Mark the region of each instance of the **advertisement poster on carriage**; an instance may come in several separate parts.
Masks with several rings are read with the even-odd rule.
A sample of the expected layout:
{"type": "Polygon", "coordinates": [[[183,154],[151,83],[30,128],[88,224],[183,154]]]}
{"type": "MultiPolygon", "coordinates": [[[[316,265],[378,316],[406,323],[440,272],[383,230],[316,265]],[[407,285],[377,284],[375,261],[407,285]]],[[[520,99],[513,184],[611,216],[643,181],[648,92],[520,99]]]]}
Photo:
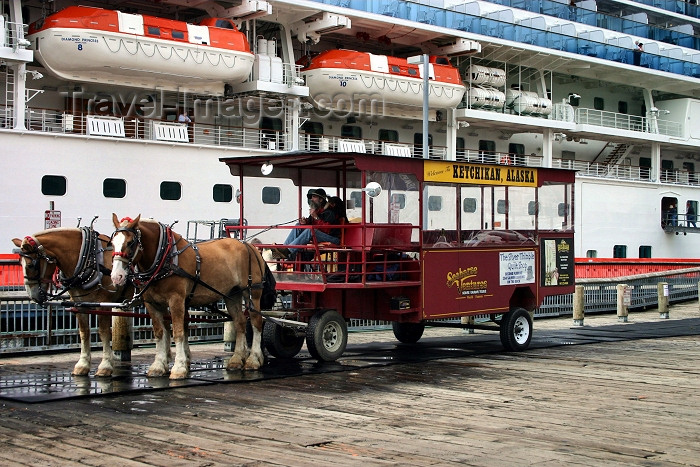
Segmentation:
{"type": "Polygon", "coordinates": [[[518,251],[500,252],[499,257],[500,285],[514,285],[534,283],[535,259],[536,255],[534,250],[529,250],[525,251],[518,251]]]}
{"type": "Polygon", "coordinates": [[[568,286],[573,285],[574,277],[574,267],[572,254],[573,250],[573,241],[569,238],[560,238],[556,239],[542,239],[541,243],[542,259],[541,263],[542,267],[541,275],[542,285],[546,287],[553,286],[568,286]]]}

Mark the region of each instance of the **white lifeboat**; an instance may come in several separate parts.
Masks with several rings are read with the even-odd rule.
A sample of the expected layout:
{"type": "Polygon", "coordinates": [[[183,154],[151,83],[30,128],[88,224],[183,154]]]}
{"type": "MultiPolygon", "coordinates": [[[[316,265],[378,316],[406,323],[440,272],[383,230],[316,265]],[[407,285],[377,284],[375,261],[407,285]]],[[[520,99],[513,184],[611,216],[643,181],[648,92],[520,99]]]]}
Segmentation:
{"type": "MultiPolygon", "coordinates": [[[[409,106],[414,107],[423,107],[423,66],[419,64],[409,64],[405,58],[395,57],[341,49],[334,49],[322,53],[303,64],[301,73],[305,78],[311,98],[316,106],[323,109],[363,112],[385,108],[409,106]]],[[[446,57],[431,56],[429,66],[429,109],[454,108],[460,103],[465,91],[458,69],[451,65],[446,57]]]]}
{"type": "Polygon", "coordinates": [[[92,82],[146,88],[223,95],[225,85],[241,83],[248,78],[254,61],[247,39],[229,19],[210,18],[197,25],[162,18],[82,6],[71,6],[34,23],[30,27],[28,36],[39,62],[52,74],[62,79],[81,82],[92,82]]]}

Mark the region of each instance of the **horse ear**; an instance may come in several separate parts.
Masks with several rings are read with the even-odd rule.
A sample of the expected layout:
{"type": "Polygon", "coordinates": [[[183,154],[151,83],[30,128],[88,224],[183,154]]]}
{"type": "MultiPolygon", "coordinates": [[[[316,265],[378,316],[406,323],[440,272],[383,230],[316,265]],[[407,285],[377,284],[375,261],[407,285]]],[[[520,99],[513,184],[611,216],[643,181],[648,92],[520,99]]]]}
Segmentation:
{"type": "Polygon", "coordinates": [[[16,247],[21,247],[23,241],[17,238],[13,238],[12,241],[16,247]]]}
{"type": "Polygon", "coordinates": [[[140,213],[133,221],[129,223],[129,228],[133,228],[139,223],[140,219],[140,213]]]}
{"type": "Polygon", "coordinates": [[[113,223],[116,229],[117,228],[119,227],[119,221],[117,216],[114,212],[112,217],[113,223]]]}

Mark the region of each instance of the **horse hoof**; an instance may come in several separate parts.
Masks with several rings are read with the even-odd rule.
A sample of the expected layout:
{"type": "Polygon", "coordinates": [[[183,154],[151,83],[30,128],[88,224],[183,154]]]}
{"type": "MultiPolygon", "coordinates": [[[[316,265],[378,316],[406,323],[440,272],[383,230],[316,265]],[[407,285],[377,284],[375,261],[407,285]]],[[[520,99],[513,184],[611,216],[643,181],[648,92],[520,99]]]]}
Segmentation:
{"type": "Polygon", "coordinates": [[[250,358],[250,357],[246,360],[244,368],[244,370],[257,370],[262,366],[262,362],[260,359],[256,358],[250,358]]]}
{"type": "Polygon", "coordinates": [[[242,359],[234,357],[231,357],[228,362],[226,369],[229,370],[241,370],[243,367],[243,363],[242,359]]]}
{"type": "Polygon", "coordinates": [[[71,373],[74,376],[84,376],[89,374],[90,368],[88,367],[78,367],[76,366],[71,373]]]}
{"type": "Polygon", "coordinates": [[[170,379],[172,380],[176,380],[185,379],[188,377],[188,373],[186,372],[172,372],[171,370],[170,379]]]}
{"type": "Polygon", "coordinates": [[[95,374],[96,377],[111,377],[113,372],[112,373],[112,369],[98,369],[98,370],[95,374]]]}
{"type": "Polygon", "coordinates": [[[153,364],[149,369],[147,373],[148,378],[149,377],[161,377],[167,374],[167,368],[164,368],[160,365],[153,364]]]}

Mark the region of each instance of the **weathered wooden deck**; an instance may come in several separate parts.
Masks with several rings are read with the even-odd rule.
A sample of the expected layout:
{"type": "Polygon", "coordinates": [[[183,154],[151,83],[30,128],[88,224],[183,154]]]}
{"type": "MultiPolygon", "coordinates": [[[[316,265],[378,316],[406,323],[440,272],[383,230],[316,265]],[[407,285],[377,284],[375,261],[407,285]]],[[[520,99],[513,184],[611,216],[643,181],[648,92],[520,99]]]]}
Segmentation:
{"type": "MultiPolygon", "coordinates": [[[[373,465],[590,465],[700,465],[700,341],[697,336],[632,338],[624,341],[599,336],[597,344],[544,346],[515,354],[497,351],[498,335],[488,335],[494,346],[469,355],[393,365],[369,365],[356,369],[235,384],[212,384],[146,392],[128,392],[121,395],[71,399],[35,404],[0,400],[0,464],[5,465],[139,465],[176,466],[241,465],[338,466],[373,465]]],[[[72,367],[74,354],[55,356],[20,357],[0,360],[0,374],[8,374],[20,367],[41,371],[47,368],[72,367]]],[[[697,303],[671,306],[671,321],[683,318],[694,330],[700,321],[697,303]]],[[[381,348],[394,339],[389,333],[365,333],[351,336],[350,342],[366,341],[358,347],[381,348]]],[[[636,332],[659,319],[655,310],[632,315],[623,332],[636,332]]],[[[535,322],[535,334],[569,329],[571,318],[535,322]]],[[[451,337],[434,337],[441,348],[475,338],[460,331],[451,337]]],[[[614,314],[586,319],[586,328],[592,332],[602,324],[618,324],[614,314]]],[[[193,346],[193,358],[206,349],[193,346]]],[[[380,352],[376,359],[389,358],[380,352]]]]}

